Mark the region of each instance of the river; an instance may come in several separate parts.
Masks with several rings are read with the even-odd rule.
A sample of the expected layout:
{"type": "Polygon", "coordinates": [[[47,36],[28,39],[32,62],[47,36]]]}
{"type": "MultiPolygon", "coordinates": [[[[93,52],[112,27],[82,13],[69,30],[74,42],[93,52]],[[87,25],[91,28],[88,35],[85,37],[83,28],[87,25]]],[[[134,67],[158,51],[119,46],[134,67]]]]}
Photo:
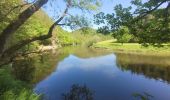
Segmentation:
{"type": "MultiPolygon", "coordinates": [[[[141,100],[144,98],[150,100],[170,100],[170,57],[161,57],[147,56],[128,54],[115,53],[110,51],[97,49],[88,48],[72,47],[66,47],[59,50],[55,54],[49,53],[36,57],[32,57],[36,60],[29,60],[29,65],[31,62],[31,67],[22,69],[18,67],[20,63],[15,62],[14,66],[16,66],[13,72],[16,76],[18,78],[24,81],[31,82],[29,83],[34,84],[34,91],[38,94],[42,94],[43,100],[76,100],[76,98],[81,98],[81,100],[86,100],[88,97],[88,100],[141,100]]],[[[28,62],[27,60],[22,62],[28,62]]]]}

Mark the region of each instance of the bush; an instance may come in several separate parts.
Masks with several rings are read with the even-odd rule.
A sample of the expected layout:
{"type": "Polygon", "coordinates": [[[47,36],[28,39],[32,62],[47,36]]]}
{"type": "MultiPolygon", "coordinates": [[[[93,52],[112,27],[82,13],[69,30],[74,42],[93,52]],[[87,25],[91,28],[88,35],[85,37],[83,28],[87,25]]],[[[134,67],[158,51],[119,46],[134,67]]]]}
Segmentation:
{"type": "Polygon", "coordinates": [[[120,29],[115,33],[117,34],[113,34],[117,40],[119,42],[123,44],[124,43],[126,43],[130,41],[133,37],[134,36],[130,34],[128,27],[124,26],[120,27],[120,29]]]}

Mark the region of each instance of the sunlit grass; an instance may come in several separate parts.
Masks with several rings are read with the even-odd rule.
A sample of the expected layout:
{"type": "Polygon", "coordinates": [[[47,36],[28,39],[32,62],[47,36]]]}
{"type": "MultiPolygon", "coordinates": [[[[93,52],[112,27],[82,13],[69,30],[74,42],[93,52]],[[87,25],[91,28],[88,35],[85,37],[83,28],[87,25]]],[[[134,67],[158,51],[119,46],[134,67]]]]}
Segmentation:
{"type": "Polygon", "coordinates": [[[163,47],[158,47],[160,48],[152,46],[145,47],[140,44],[136,43],[116,43],[116,40],[114,39],[111,40],[109,40],[100,42],[93,44],[93,47],[98,48],[110,49],[115,51],[116,52],[131,53],[139,54],[150,55],[166,56],[170,56],[170,46],[166,44],[165,43],[163,47]]]}

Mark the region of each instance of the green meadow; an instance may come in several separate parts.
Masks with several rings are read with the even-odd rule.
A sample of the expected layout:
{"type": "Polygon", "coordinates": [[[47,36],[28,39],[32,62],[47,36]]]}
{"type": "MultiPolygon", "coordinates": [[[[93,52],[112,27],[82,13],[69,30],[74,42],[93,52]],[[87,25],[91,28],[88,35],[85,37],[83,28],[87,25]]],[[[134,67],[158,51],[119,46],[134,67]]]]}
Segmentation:
{"type": "Polygon", "coordinates": [[[170,56],[170,45],[166,44],[163,44],[163,47],[159,47],[151,46],[151,45],[147,47],[140,45],[142,44],[136,43],[118,43],[117,44],[116,39],[110,39],[112,40],[101,41],[103,42],[94,43],[92,47],[96,48],[100,48],[105,49],[112,50],[116,52],[125,53],[137,54],[148,55],[163,56],[170,56]]]}

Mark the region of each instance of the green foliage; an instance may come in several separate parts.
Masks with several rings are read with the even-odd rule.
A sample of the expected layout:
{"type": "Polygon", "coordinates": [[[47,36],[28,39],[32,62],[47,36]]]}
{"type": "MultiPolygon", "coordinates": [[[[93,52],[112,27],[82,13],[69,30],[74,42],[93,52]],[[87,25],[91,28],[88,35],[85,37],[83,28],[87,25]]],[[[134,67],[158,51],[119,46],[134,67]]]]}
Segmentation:
{"type": "Polygon", "coordinates": [[[2,30],[3,29],[9,24],[10,20],[11,21],[16,18],[16,17],[19,12],[20,7],[13,9],[12,8],[12,7],[16,7],[18,4],[19,2],[20,4],[20,0],[0,0],[0,10],[1,8],[0,13],[0,33],[2,30]],[[10,11],[10,15],[9,13],[10,11]]]}
{"type": "MultiPolygon", "coordinates": [[[[48,33],[49,28],[54,22],[41,10],[39,10],[33,15],[20,27],[16,30],[14,35],[10,36],[10,38],[5,45],[5,50],[13,45],[17,44],[22,40],[28,39],[34,37],[43,35],[48,33]]],[[[1,1],[0,8],[2,8],[0,15],[1,16],[3,17],[2,22],[0,22],[0,32],[11,23],[11,21],[15,20],[21,12],[25,9],[27,9],[28,5],[22,6],[25,2],[24,2],[20,0],[4,0],[6,1],[1,1]],[[10,6],[5,6],[3,5],[8,5],[10,6]]],[[[64,46],[65,45],[70,45],[77,44],[78,41],[69,34],[61,29],[60,27],[56,27],[58,28],[53,32],[52,36],[54,37],[52,40],[50,39],[42,41],[37,41],[30,44],[29,44],[21,49],[20,50],[19,52],[32,51],[39,49],[39,46],[42,45],[50,45],[54,43],[52,41],[56,38],[55,42],[56,41],[60,44],[64,46]]],[[[71,0],[71,4],[69,8],[74,8],[84,12],[95,11],[100,7],[100,0],[88,0],[84,1],[80,0],[71,0]]],[[[84,15],[80,16],[81,15],[75,15],[71,16],[65,17],[65,19],[62,23],[66,22],[68,26],[73,27],[81,27],[88,26],[89,23],[84,15]]],[[[55,3],[55,1],[54,0],[52,1],[48,1],[51,3],[55,3]]],[[[66,4],[68,1],[68,0],[64,0],[66,4]]]]}
{"type": "MultiPolygon", "coordinates": [[[[103,33],[114,33],[122,27],[120,26],[125,26],[129,28],[130,34],[133,34],[133,41],[131,38],[131,42],[138,42],[142,44],[146,45],[150,44],[155,46],[159,46],[163,43],[167,43],[170,42],[170,16],[169,18],[170,12],[169,8],[170,6],[169,0],[151,0],[143,2],[142,0],[132,0],[131,3],[134,6],[130,6],[126,8],[123,8],[123,6],[119,4],[114,7],[115,13],[109,14],[105,14],[102,12],[99,13],[94,16],[96,25],[103,24],[105,25],[98,29],[98,30],[103,33]],[[166,3],[167,1],[169,4],[164,8],[158,8],[162,5],[166,3]],[[136,7],[134,11],[131,11],[132,7],[136,7]]],[[[131,37],[128,34],[126,39],[125,37],[127,36],[121,37],[117,37],[122,39],[124,40],[129,40],[127,39],[131,37]]]]}
{"type": "Polygon", "coordinates": [[[25,89],[21,90],[21,92],[17,95],[12,91],[8,91],[3,94],[2,99],[5,100],[40,100],[40,96],[36,94],[32,93],[33,92],[25,89]]]}
{"type": "Polygon", "coordinates": [[[2,94],[6,91],[10,90],[11,89],[15,90],[15,92],[19,92],[19,91],[22,87],[23,83],[22,85],[20,81],[15,81],[13,77],[12,76],[11,74],[10,76],[10,71],[7,69],[0,69],[0,94],[2,94]]]}
{"type": "Polygon", "coordinates": [[[83,34],[93,34],[91,35],[96,34],[97,34],[96,30],[89,27],[84,27],[80,29],[77,31],[83,34]]]}
{"type": "Polygon", "coordinates": [[[68,32],[61,29],[62,28],[58,28],[56,29],[57,35],[56,40],[58,40],[58,43],[62,45],[60,46],[65,46],[77,44],[78,40],[77,42],[76,38],[74,38],[72,34],[68,32]]]}
{"type": "Polygon", "coordinates": [[[125,43],[129,42],[132,37],[132,35],[130,34],[123,34],[122,37],[119,38],[118,41],[119,42],[123,44],[124,43],[125,43]]]}
{"type": "MultiPolygon", "coordinates": [[[[13,45],[18,43],[22,40],[34,37],[34,36],[38,36],[43,35],[48,33],[49,28],[53,23],[53,21],[48,17],[44,11],[40,10],[39,10],[30,18],[15,32],[13,36],[11,36],[7,43],[6,48],[8,48],[13,45]]],[[[0,33],[11,21],[12,19],[13,21],[20,12],[19,8],[20,9],[23,9],[27,7],[25,6],[21,8],[19,6],[18,9],[13,9],[12,8],[14,7],[23,4],[19,1],[21,0],[4,0],[0,1],[0,8],[2,8],[0,12],[0,17],[3,17],[2,21],[0,21],[0,33]],[[5,18],[4,16],[11,10],[11,8],[12,10],[5,18]],[[5,6],[8,5],[10,6],[5,6]]],[[[74,43],[75,41],[71,35],[67,32],[62,29],[61,27],[57,27],[54,31],[53,33],[56,37],[56,41],[59,41],[57,45],[69,45],[74,43]]],[[[21,49],[20,48],[20,52],[33,51],[39,49],[39,46],[42,45],[51,45],[51,39],[46,39],[48,40],[41,41],[37,41],[30,44],[26,46],[21,49]]]]}
{"type": "Polygon", "coordinates": [[[121,27],[120,28],[114,35],[113,33],[114,37],[118,40],[116,41],[119,42],[123,44],[124,43],[126,43],[130,41],[131,38],[132,40],[132,36],[129,31],[128,27],[123,26],[121,27]]]}
{"type": "MultiPolygon", "coordinates": [[[[71,2],[73,6],[73,7],[78,8],[80,8],[82,10],[88,10],[86,11],[93,10],[97,10],[100,5],[101,7],[100,0],[71,0],[71,2]]],[[[69,0],[64,0],[67,1],[69,0]]]]}
{"type": "MultiPolygon", "coordinates": [[[[66,16],[64,19],[64,23],[72,29],[76,29],[89,26],[91,22],[90,22],[88,17],[85,15],[91,14],[88,12],[97,12],[95,11],[99,10],[100,6],[101,6],[101,2],[100,1],[102,0],[71,0],[70,3],[71,3],[70,8],[74,8],[77,9],[78,12],[82,12],[80,13],[76,13],[78,14],[72,13],[74,14],[69,13],[70,16],[66,16]]],[[[63,0],[66,1],[68,2],[68,0],[63,0]]],[[[56,6],[55,4],[54,6],[56,6]]]]}
{"type": "Polygon", "coordinates": [[[14,80],[16,79],[11,75],[10,71],[11,69],[12,68],[8,67],[5,69],[1,68],[0,71],[0,99],[3,100],[38,100],[40,99],[40,95],[39,97],[38,95],[33,93],[31,90],[27,89],[27,88],[31,87],[30,86],[23,82],[18,80],[14,80]]]}
{"type": "Polygon", "coordinates": [[[111,36],[109,35],[105,35],[97,33],[96,30],[95,30],[91,28],[85,27],[86,28],[82,28],[78,30],[72,32],[73,37],[77,40],[77,44],[84,46],[88,46],[88,47],[92,45],[93,43],[97,43],[97,42],[109,39],[111,39],[111,36]]]}
{"type": "Polygon", "coordinates": [[[156,46],[160,46],[163,43],[168,43],[170,40],[170,24],[169,22],[167,27],[166,24],[164,21],[164,19],[161,13],[162,11],[163,10],[158,10],[156,11],[152,14],[148,15],[141,21],[133,25],[134,32],[135,32],[137,37],[138,37],[140,43],[145,44],[143,45],[151,44],[156,46]]]}
{"type": "Polygon", "coordinates": [[[132,7],[124,8],[123,9],[122,5],[118,4],[120,5],[117,5],[114,7],[115,13],[109,14],[105,14],[102,12],[99,13],[94,16],[95,20],[94,21],[97,25],[102,24],[108,24],[104,26],[99,28],[99,31],[105,34],[108,32],[113,32],[120,28],[122,26],[127,26],[129,25],[129,21],[133,19],[133,17],[130,11],[131,11],[132,7]]]}
{"type": "Polygon", "coordinates": [[[63,33],[65,34],[61,34],[58,38],[59,38],[59,42],[62,46],[73,45],[73,44],[77,44],[77,40],[70,34],[72,33],[63,33]]]}

